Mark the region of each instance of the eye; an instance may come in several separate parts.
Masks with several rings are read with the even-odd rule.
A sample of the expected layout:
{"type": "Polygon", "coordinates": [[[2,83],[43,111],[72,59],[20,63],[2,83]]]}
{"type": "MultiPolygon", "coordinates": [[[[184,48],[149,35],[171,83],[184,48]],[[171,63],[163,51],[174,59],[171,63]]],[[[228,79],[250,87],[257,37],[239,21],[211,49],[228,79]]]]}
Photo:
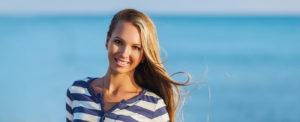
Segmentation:
{"type": "Polygon", "coordinates": [[[121,41],[119,40],[114,40],[114,43],[119,44],[121,44],[121,41]]]}
{"type": "Polygon", "coordinates": [[[141,50],[141,48],[137,46],[132,47],[137,50],[141,50]]]}

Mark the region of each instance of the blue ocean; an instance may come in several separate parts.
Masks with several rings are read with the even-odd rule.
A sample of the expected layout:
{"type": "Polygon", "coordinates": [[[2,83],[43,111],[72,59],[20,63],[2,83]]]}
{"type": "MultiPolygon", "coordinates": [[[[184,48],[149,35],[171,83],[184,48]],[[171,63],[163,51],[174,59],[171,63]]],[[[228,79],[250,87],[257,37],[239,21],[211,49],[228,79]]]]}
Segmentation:
{"type": "MultiPolygon", "coordinates": [[[[167,56],[162,50],[162,58],[166,60],[165,66],[169,74],[182,71],[190,73],[193,80],[201,79],[193,85],[181,88],[186,92],[193,91],[190,95],[185,95],[186,99],[182,110],[183,116],[183,121],[188,122],[242,122],[300,122],[300,115],[300,39],[300,17],[287,16],[283,17],[265,16],[162,16],[150,15],[156,26],[161,49],[167,51],[167,56]]],[[[0,17],[0,85],[1,107],[0,122],[58,122],[65,121],[65,104],[66,90],[74,81],[88,77],[100,77],[105,74],[108,66],[107,53],[105,47],[106,34],[112,15],[90,15],[32,16],[4,16],[0,17]]],[[[178,74],[173,79],[183,82],[187,79],[184,75],[178,74]]]]}

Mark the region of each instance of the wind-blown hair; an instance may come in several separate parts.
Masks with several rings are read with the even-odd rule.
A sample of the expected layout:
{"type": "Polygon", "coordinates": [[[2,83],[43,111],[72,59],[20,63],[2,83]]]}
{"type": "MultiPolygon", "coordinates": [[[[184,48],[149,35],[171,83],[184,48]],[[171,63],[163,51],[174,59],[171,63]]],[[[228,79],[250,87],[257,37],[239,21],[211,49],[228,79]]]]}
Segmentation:
{"type": "MultiPolygon", "coordinates": [[[[148,16],[141,12],[134,9],[124,9],[115,14],[111,22],[107,35],[107,42],[112,34],[116,26],[119,21],[123,21],[130,22],[139,29],[141,37],[143,54],[144,56],[140,64],[136,68],[134,74],[135,81],[140,87],[145,88],[155,93],[163,99],[166,105],[166,108],[168,112],[171,122],[175,122],[175,112],[180,100],[180,92],[178,86],[186,86],[189,82],[190,76],[188,75],[188,79],[186,82],[182,83],[177,82],[171,78],[171,76],[167,74],[160,56],[160,49],[158,41],[156,29],[154,24],[148,16]]],[[[182,72],[178,72],[181,73],[186,73],[182,72]]]]}

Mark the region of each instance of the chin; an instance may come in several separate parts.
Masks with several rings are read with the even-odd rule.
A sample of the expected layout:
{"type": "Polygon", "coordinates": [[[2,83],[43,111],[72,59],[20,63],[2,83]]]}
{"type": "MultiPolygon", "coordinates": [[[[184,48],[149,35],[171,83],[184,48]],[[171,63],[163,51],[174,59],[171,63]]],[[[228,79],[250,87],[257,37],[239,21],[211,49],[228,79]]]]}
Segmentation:
{"type": "Polygon", "coordinates": [[[134,70],[131,70],[125,67],[112,67],[110,68],[113,73],[124,74],[132,72],[134,70]]]}

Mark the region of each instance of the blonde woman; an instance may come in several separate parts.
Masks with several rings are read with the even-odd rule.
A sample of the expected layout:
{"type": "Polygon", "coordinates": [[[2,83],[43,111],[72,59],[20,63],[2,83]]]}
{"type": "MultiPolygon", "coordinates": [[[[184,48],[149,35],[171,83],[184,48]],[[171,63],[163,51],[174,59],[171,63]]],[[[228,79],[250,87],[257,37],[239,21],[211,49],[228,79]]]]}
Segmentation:
{"type": "Polygon", "coordinates": [[[124,121],[133,122],[138,121],[142,122],[151,121],[160,121],[158,122],[168,121],[175,122],[175,111],[177,107],[180,94],[177,86],[186,84],[177,83],[168,75],[161,61],[159,47],[156,30],[154,25],[150,18],[142,12],[132,9],[125,9],[115,14],[109,27],[105,46],[107,50],[109,65],[106,73],[103,77],[95,78],[88,77],[82,80],[75,81],[71,87],[67,91],[66,107],[67,113],[67,121],[84,121],[99,122],[124,121]]]}

